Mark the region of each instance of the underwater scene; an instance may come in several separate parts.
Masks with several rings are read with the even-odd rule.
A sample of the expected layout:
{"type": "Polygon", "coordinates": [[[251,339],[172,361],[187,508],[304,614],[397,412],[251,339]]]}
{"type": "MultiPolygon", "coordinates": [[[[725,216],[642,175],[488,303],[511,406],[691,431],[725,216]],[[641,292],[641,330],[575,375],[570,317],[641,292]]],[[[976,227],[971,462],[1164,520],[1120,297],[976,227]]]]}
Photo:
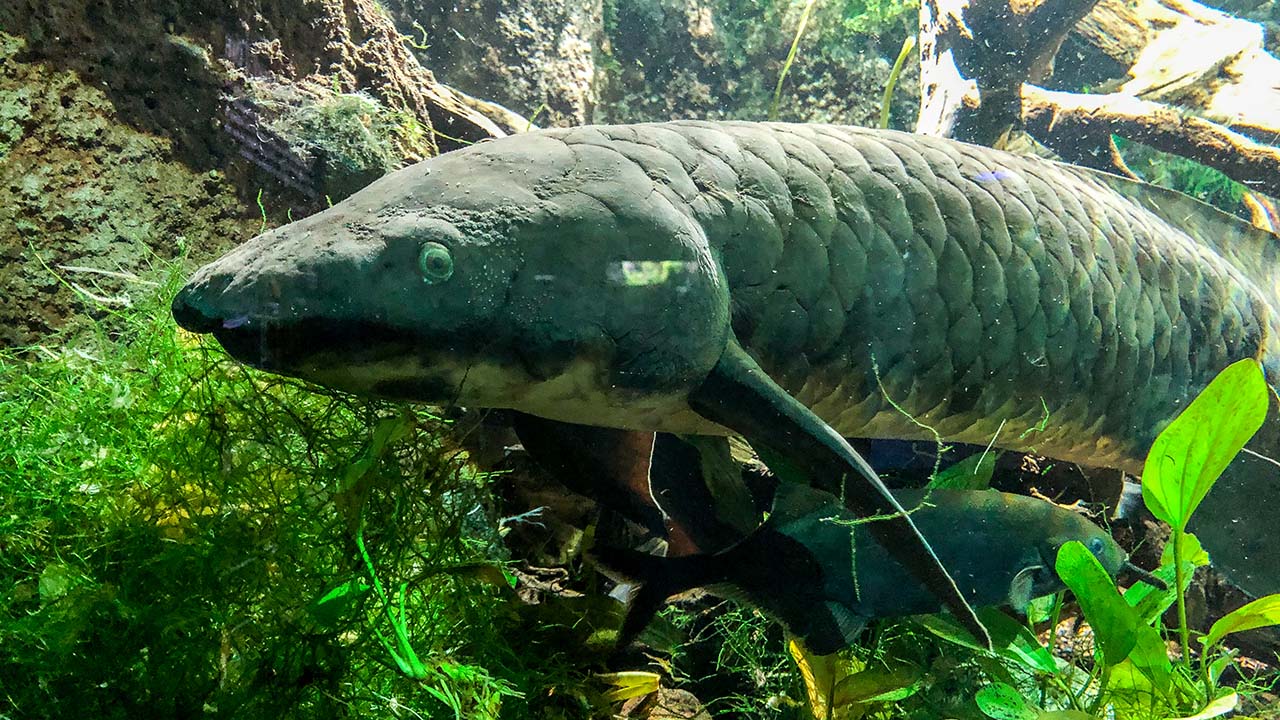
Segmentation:
{"type": "Polygon", "coordinates": [[[847,720],[1280,720],[1280,3],[1268,0],[842,0],[1,0],[0,14],[0,718],[847,720]]]}

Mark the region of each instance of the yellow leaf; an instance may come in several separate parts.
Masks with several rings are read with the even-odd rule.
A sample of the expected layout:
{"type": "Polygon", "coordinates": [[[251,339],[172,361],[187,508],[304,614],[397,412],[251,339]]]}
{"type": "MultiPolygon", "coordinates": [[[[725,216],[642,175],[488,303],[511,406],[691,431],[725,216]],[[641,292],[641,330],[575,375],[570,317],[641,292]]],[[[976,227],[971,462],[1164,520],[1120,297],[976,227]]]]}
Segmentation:
{"type": "Polygon", "coordinates": [[[657,692],[661,676],[657,673],[641,671],[624,671],[622,672],[606,673],[596,676],[601,680],[613,688],[604,693],[604,699],[609,702],[617,702],[657,692]]]}
{"type": "Polygon", "coordinates": [[[838,709],[833,701],[836,687],[841,681],[865,668],[866,664],[842,651],[827,655],[816,655],[809,652],[799,638],[794,638],[788,643],[789,650],[800,671],[805,685],[811,711],[816,720],[831,720],[835,718],[852,718],[849,712],[837,713],[838,709]]]}

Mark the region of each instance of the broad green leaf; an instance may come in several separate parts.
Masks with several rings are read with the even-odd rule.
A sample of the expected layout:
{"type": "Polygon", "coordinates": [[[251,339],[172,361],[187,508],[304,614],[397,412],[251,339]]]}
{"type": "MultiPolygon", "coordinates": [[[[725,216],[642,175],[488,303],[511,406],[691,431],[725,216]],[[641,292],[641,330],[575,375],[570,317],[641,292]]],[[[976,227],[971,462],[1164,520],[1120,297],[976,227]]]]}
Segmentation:
{"type": "Polygon", "coordinates": [[[1106,690],[1107,701],[1115,710],[1117,718],[1164,718],[1163,714],[1152,712],[1153,704],[1164,702],[1158,699],[1160,695],[1150,679],[1131,662],[1127,660],[1111,667],[1106,690]]]}
{"type": "MultiPolygon", "coordinates": [[[[1202,567],[1210,564],[1210,556],[1203,548],[1195,533],[1183,533],[1182,548],[1184,562],[1189,563],[1194,567],[1202,567]]],[[[1162,549],[1161,564],[1172,566],[1174,544],[1171,538],[1162,549]]]]}
{"type": "Polygon", "coordinates": [[[980,490],[989,488],[999,453],[990,450],[967,457],[940,471],[928,484],[928,489],[959,489],[980,490]]]}
{"type": "Polygon", "coordinates": [[[1019,692],[1015,687],[1004,683],[992,683],[979,690],[975,697],[975,701],[981,711],[993,720],[1036,720],[1039,715],[1039,710],[1030,704],[1019,692]]]}
{"type": "Polygon", "coordinates": [[[1137,628],[1141,625],[1136,611],[1123,600],[1112,580],[1095,557],[1079,541],[1070,541],[1060,548],[1055,565],[1057,574],[1075,595],[1094,634],[1107,665],[1115,665],[1127,658],[1137,643],[1137,628]]]}
{"type": "Polygon", "coordinates": [[[1214,623],[1209,632],[1203,639],[1206,647],[1212,646],[1231,633],[1267,626],[1280,624],[1280,595],[1273,594],[1258,599],[1226,615],[1214,623]]]}
{"type": "Polygon", "coordinates": [[[987,628],[992,641],[991,650],[979,645],[970,634],[951,617],[944,615],[921,616],[915,619],[923,627],[939,637],[972,650],[993,654],[1032,670],[1051,674],[1057,672],[1057,665],[1050,651],[1041,645],[1038,640],[1026,626],[995,608],[977,608],[978,617],[987,628]]]}
{"type": "Polygon", "coordinates": [[[832,705],[837,708],[842,706],[856,704],[897,702],[911,696],[919,690],[922,684],[921,670],[910,665],[891,669],[881,668],[870,669],[855,673],[841,680],[835,687],[832,705]]]}
{"type": "Polygon", "coordinates": [[[1233,654],[1223,654],[1209,664],[1208,669],[1208,675],[1211,682],[1216,685],[1227,667],[1229,667],[1234,660],[1233,654]]]}
{"type": "Polygon", "coordinates": [[[1239,697],[1234,690],[1228,692],[1209,703],[1199,712],[1193,715],[1180,718],[1174,718],[1170,720],[1207,720],[1227,714],[1235,710],[1239,703],[1239,697]]]}
{"type": "Polygon", "coordinates": [[[602,695],[607,702],[618,702],[636,697],[640,697],[654,693],[658,691],[661,675],[652,672],[638,671],[625,671],[596,675],[599,680],[612,687],[602,695]]]}
{"type": "Polygon", "coordinates": [[[1041,645],[1037,637],[1023,624],[995,608],[983,608],[978,611],[979,617],[991,635],[994,651],[997,655],[1016,662],[1032,670],[1051,674],[1057,672],[1057,665],[1050,650],[1041,645]]]}
{"type": "MultiPolygon", "coordinates": [[[[1176,602],[1176,571],[1172,564],[1166,564],[1151,573],[1167,583],[1167,590],[1162,590],[1145,583],[1134,583],[1124,594],[1125,601],[1134,608],[1143,624],[1152,625],[1170,607],[1176,602]]],[[[1190,584],[1193,566],[1189,563],[1184,563],[1184,586],[1190,584]]]]}
{"type": "Polygon", "coordinates": [[[1052,617],[1054,609],[1058,601],[1059,596],[1057,593],[1032,599],[1026,610],[1027,618],[1032,624],[1037,624],[1049,621],[1052,617]]]}
{"type": "Polygon", "coordinates": [[[938,637],[971,650],[980,651],[986,651],[985,647],[977,643],[971,634],[950,617],[941,615],[926,615],[915,618],[916,622],[921,626],[938,637]]]}
{"type": "Polygon", "coordinates": [[[1268,389],[1259,364],[1254,359],[1245,359],[1228,366],[1157,437],[1147,457],[1142,476],[1142,490],[1145,503],[1153,514],[1179,531],[1184,531],[1192,514],[1216,480],[1234,457],[1260,427],[1265,417],[1269,399],[1268,389]]]}
{"type": "MultiPolygon", "coordinates": [[[[1164,548],[1161,559],[1162,566],[1151,574],[1166,582],[1168,589],[1162,591],[1149,584],[1139,582],[1130,587],[1124,594],[1126,601],[1137,610],[1143,622],[1149,625],[1154,623],[1176,600],[1176,572],[1173,562],[1174,542],[1167,542],[1164,548]]],[[[1183,552],[1186,556],[1183,561],[1183,593],[1189,587],[1195,569],[1209,564],[1209,557],[1194,534],[1183,533],[1183,552]]]]}
{"type": "Polygon", "coordinates": [[[1163,692],[1169,688],[1172,672],[1172,664],[1168,656],[1168,649],[1159,631],[1152,627],[1139,622],[1135,628],[1135,645],[1128,655],[1128,659],[1142,674],[1148,678],[1157,689],[1163,692]]]}

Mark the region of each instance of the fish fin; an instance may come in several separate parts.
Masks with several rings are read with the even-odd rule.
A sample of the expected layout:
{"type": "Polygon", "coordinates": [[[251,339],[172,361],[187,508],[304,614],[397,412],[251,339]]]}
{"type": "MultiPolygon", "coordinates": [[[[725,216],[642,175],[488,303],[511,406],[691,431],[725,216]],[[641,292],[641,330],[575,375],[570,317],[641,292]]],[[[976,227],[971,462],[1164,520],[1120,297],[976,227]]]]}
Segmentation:
{"type": "Polygon", "coordinates": [[[1024,613],[1032,600],[1036,577],[1037,573],[1045,569],[1042,565],[1026,566],[1016,574],[1010,584],[1008,599],[1009,605],[1020,612],[1024,613]]]}
{"type": "Polygon", "coordinates": [[[1273,270],[1280,261],[1280,237],[1268,229],[1260,227],[1178,191],[1094,170],[1072,168],[1083,175],[1087,175],[1184,232],[1195,241],[1208,247],[1229,262],[1245,276],[1255,281],[1263,288],[1273,287],[1273,270]]]}
{"type": "Polygon", "coordinates": [[[810,628],[801,637],[805,650],[812,655],[825,656],[838,652],[854,644],[866,625],[866,619],[858,615],[842,604],[832,601],[828,601],[823,604],[832,625],[823,624],[821,628],[810,628]]]}
{"type": "Polygon", "coordinates": [[[666,536],[662,514],[650,495],[649,478],[655,433],[609,429],[561,422],[517,412],[513,414],[513,426],[518,437],[532,458],[571,490],[590,498],[660,536],[666,536]]]}
{"type": "Polygon", "coordinates": [[[841,647],[822,654],[827,654],[854,644],[866,626],[866,619],[842,604],[829,600],[825,605],[835,623],[842,641],[841,647]]]}
{"type": "Polygon", "coordinates": [[[810,483],[838,494],[845,475],[862,481],[850,485],[844,501],[862,517],[889,516],[866,525],[870,533],[907,569],[926,586],[979,641],[990,647],[989,634],[930,546],[871,467],[838,433],[774,382],[732,337],[722,356],[702,384],[689,394],[689,404],[695,412],[746,437],[755,447],[764,446],[792,461],[808,478],[810,483]]]}
{"type": "MultiPolygon", "coordinates": [[[[709,486],[709,471],[706,465],[706,453],[698,447],[672,435],[658,432],[655,439],[649,478],[650,494],[663,514],[671,546],[670,556],[720,551],[741,540],[752,528],[748,527],[741,530],[724,520],[723,504],[709,486]]],[[[727,439],[715,438],[724,443],[727,452],[727,439]]]]}
{"type": "Polygon", "coordinates": [[[1209,554],[1212,566],[1247,593],[1255,597],[1280,592],[1280,534],[1273,531],[1276,521],[1276,510],[1272,499],[1280,497],[1280,467],[1276,463],[1280,456],[1280,420],[1277,416],[1276,404],[1272,403],[1265,423],[1246,448],[1263,456],[1243,452],[1235,457],[1205,496],[1189,522],[1189,531],[1193,531],[1209,554]]]}
{"type": "Polygon", "coordinates": [[[691,555],[674,558],[665,558],[623,548],[597,547],[590,551],[589,557],[602,572],[616,581],[635,584],[640,587],[632,599],[617,638],[616,649],[621,650],[631,645],[664,606],[668,598],[694,588],[706,586],[716,579],[709,570],[712,566],[707,555],[691,555]]]}
{"type": "Polygon", "coordinates": [[[730,438],[726,436],[688,436],[681,439],[698,450],[704,485],[714,500],[716,515],[719,521],[733,528],[739,539],[753,530],[760,524],[761,514],[757,507],[756,499],[743,477],[743,462],[735,458],[730,438]]]}

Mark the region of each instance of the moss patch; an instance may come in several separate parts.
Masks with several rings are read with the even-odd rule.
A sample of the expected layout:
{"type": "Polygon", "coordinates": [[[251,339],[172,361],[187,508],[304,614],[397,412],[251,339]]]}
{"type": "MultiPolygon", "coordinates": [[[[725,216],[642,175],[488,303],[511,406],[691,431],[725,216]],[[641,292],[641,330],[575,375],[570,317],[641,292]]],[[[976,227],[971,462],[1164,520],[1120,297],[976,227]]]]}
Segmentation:
{"type": "Polygon", "coordinates": [[[209,254],[252,236],[260,224],[237,197],[238,190],[221,171],[195,169],[175,156],[173,142],[120,122],[112,98],[71,70],[61,70],[23,58],[25,40],[0,33],[0,211],[0,298],[0,346],[31,345],[62,325],[83,306],[84,291],[124,302],[118,277],[65,269],[64,265],[134,273],[158,258],[173,258],[190,238],[197,238],[209,254]]]}

